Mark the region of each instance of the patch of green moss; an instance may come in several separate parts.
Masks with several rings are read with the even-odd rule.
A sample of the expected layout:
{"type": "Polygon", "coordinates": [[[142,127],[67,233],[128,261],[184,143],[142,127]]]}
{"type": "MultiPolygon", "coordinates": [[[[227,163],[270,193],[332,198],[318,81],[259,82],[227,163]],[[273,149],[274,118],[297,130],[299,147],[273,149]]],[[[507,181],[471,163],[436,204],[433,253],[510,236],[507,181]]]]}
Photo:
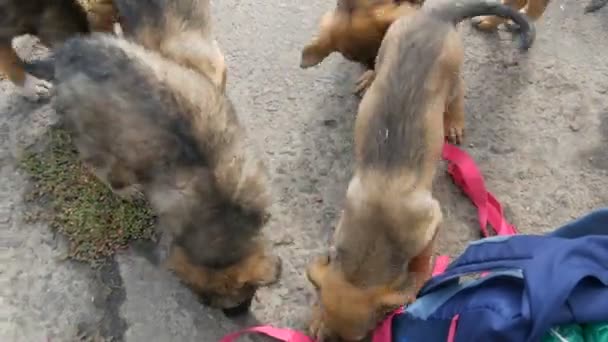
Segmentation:
{"type": "Polygon", "coordinates": [[[49,220],[52,227],[67,237],[69,241],[69,257],[81,261],[94,262],[111,255],[118,249],[125,247],[132,240],[153,238],[154,217],[148,205],[142,201],[129,202],[117,196],[82,165],[68,133],[63,128],[53,127],[47,133],[43,140],[45,144],[41,150],[28,149],[21,160],[21,165],[30,175],[33,185],[27,194],[27,200],[48,204],[49,215],[45,215],[49,220]]]}

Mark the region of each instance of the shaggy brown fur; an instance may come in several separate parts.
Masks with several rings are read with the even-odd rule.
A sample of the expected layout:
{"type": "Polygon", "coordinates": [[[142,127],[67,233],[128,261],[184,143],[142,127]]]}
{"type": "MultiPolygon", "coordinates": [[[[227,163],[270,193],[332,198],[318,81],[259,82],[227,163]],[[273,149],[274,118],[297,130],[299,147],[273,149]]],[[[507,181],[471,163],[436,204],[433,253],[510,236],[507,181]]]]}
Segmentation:
{"type": "Polygon", "coordinates": [[[99,21],[108,21],[109,12],[105,12],[100,8],[94,7],[92,11],[96,19],[89,20],[87,13],[76,0],[0,0],[0,72],[6,75],[11,82],[19,87],[24,96],[33,100],[49,96],[52,85],[48,82],[37,78],[25,71],[23,62],[18,56],[12,47],[13,38],[26,34],[36,35],[42,43],[52,48],[56,48],[69,37],[79,34],[86,34],[93,30],[102,30],[106,28],[99,26],[99,21]]]}
{"type": "Polygon", "coordinates": [[[238,119],[232,103],[209,75],[183,66],[135,43],[107,35],[95,35],[89,38],[71,39],[57,52],[56,77],[58,81],[55,107],[64,119],[82,159],[96,174],[119,194],[130,197],[142,191],[159,217],[160,225],[174,236],[168,266],[210,305],[224,309],[225,314],[234,314],[246,311],[257,288],[275,282],[280,274],[280,260],[267,249],[262,229],[268,219],[269,195],[265,168],[245,144],[245,132],[238,119]]]}
{"type": "MultiPolygon", "coordinates": [[[[502,0],[502,3],[522,12],[524,14],[529,18],[534,21],[538,20],[544,13],[550,1],[551,0],[502,0]]],[[[500,24],[508,22],[508,19],[502,18],[495,16],[482,16],[480,17],[474,18],[472,22],[474,26],[481,30],[495,30],[500,24]]]]}
{"type": "Polygon", "coordinates": [[[337,226],[330,255],[311,263],[307,273],[310,281],[318,289],[320,303],[316,308],[310,328],[312,335],[320,340],[329,337],[337,337],[349,341],[361,341],[386,314],[411,300],[430,275],[433,245],[442,217],[439,202],[432,196],[432,183],[444,141],[444,131],[461,134],[464,120],[462,86],[460,72],[464,57],[462,42],[454,24],[474,15],[492,14],[510,17],[522,26],[525,46],[529,46],[533,38],[533,33],[524,16],[506,6],[487,1],[451,2],[429,11],[422,9],[416,15],[400,18],[389,28],[380,48],[374,79],[360,104],[355,125],[355,171],[347,190],[344,209],[337,226]]]}
{"type": "Polygon", "coordinates": [[[335,10],[326,13],[321,20],[318,35],[303,48],[300,67],[305,68],[317,65],[333,52],[339,52],[349,60],[360,63],[368,69],[373,69],[375,59],[383,37],[391,23],[402,16],[413,14],[417,7],[411,3],[420,3],[416,1],[372,0],[339,0],[335,10]]]}
{"type": "Polygon", "coordinates": [[[216,41],[212,36],[209,0],[151,0],[144,2],[137,0],[114,0],[119,12],[121,25],[125,36],[133,40],[148,49],[154,50],[184,66],[198,71],[208,76],[224,91],[226,80],[226,69],[224,57],[216,41]]]}

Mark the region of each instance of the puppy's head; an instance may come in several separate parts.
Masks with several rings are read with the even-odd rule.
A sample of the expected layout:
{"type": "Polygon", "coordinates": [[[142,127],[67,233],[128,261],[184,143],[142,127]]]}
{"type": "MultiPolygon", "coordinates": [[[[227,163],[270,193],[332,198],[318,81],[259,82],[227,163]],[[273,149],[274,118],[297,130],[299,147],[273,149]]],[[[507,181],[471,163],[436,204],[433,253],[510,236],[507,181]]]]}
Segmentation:
{"type": "Polygon", "coordinates": [[[174,244],[167,266],[174,271],[178,277],[196,293],[204,304],[221,309],[228,316],[240,315],[247,312],[257,289],[261,286],[270,285],[278,280],[281,270],[281,263],[278,257],[267,255],[262,248],[256,249],[241,259],[236,263],[229,266],[208,266],[195,263],[183,247],[174,244]]]}
{"type": "Polygon", "coordinates": [[[329,256],[324,256],[310,264],[307,270],[307,276],[309,280],[317,290],[320,298],[321,318],[326,332],[347,341],[362,341],[386,315],[398,308],[408,301],[408,294],[381,286],[365,288],[358,287],[347,281],[339,269],[332,264],[329,256]]]}
{"type": "Polygon", "coordinates": [[[163,224],[173,232],[174,240],[171,254],[167,266],[210,306],[223,309],[227,315],[246,312],[258,287],[268,285],[277,281],[280,275],[281,263],[279,258],[271,254],[262,236],[261,230],[270,217],[264,204],[258,207],[249,206],[244,207],[242,203],[235,202],[233,198],[226,198],[217,188],[216,179],[207,169],[196,169],[194,177],[190,171],[178,177],[187,180],[176,188],[169,190],[165,188],[158,190],[152,198],[163,224]]]}
{"type": "Polygon", "coordinates": [[[357,174],[350,183],[347,192],[345,207],[338,223],[334,237],[335,247],[330,248],[330,255],[319,259],[310,265],[307,271],[308,278],[318,291],[321,305],[321,320],[326,332],[348,341],[358,341],[367,336],[386,315],[414,298],[424,271],[414,260],[428,252],[427,249],[434,237],[442,217],[438,202],[426,191],[418,191],[409,195],[402,192],[382,191],[382,178],[375,175],[373,181],[367,177],[363,182],[357,174]]]}

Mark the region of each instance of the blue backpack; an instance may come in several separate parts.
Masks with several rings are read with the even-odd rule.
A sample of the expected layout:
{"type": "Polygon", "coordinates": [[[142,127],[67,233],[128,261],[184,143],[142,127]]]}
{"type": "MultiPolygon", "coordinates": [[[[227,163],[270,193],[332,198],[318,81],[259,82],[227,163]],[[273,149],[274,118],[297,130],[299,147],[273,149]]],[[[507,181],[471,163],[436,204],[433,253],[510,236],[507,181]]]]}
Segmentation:
{"type": "Polygon", "coordinates": [[[608,322],[608,208],[593,212],[545,236],[523,235],[490,237],[471,243],[462,255],[452,262],[445,272],[429,280],[419,293],[417,300],[402,313],[393,317],[392,328],[393,342],[467,342],[538,341],[554,326],[572,323],[608,322]],[[463,277],[478,274],[486,271],[490,273],[477,279],[463,279],[463,277]]]}

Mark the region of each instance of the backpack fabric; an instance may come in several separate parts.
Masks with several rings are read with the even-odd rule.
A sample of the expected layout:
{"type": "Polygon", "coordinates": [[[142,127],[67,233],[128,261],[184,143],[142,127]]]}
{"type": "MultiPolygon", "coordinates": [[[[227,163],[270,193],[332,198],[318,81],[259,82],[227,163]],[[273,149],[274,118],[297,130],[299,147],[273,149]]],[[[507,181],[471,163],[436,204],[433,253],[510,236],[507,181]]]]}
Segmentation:
{"type": "Polygon", "coordinates": [[[417,300],[392,320],[392,341],[397,342],[459,342],[490,341],[495,342],[510,341],[539,341],[554,326],[572,323],[591,323],[608,321],[608,209],[601,209],[568,224],[545,236],[525,235],[497,236],[475,241],[468,246],[464,253],[451,263],[444,273],[436,276],[427,282],[418,295],[417,300]],[[476,279],[464,279],[465,276],[477,275],[484,272],[488,272],[476,279]]]}

